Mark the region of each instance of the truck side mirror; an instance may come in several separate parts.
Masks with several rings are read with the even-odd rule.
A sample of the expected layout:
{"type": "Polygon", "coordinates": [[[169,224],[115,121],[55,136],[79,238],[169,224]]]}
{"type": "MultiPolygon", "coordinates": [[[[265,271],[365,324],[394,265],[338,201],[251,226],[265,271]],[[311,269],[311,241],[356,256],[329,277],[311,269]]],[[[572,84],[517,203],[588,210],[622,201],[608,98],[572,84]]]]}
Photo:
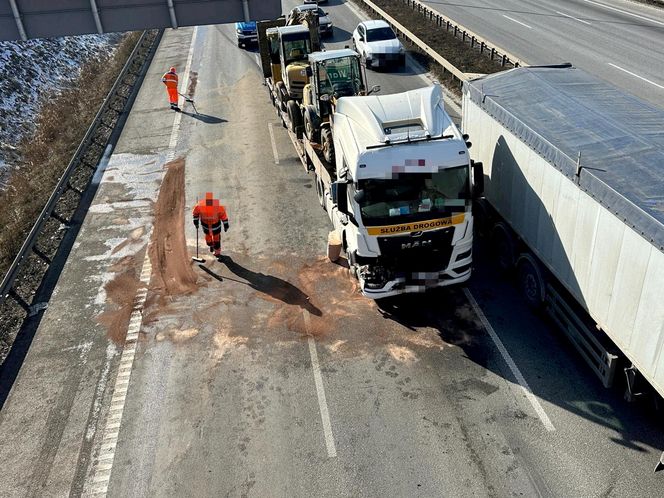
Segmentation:
{"type": "Polygon", "coordinates": [[[483,164],[480,162],[472,162],[471,164],[473,171],[473,181],[474,185],[473,190],[473,197],[477,198],[481,197],[484,193],[484,181],[483,164]]]}
{"type": "Polygon", "coordinates": [[[347,215],[347,183],[344,181],[338,181],[331,184],[331,195],[333,204],[335,204],[340,212],[347,215]]]}
{"type": "Polygon", "coordinates": [[[372,93],[376,93],[380,91],[381,90],[381,86],[379,85],[373,85],[367,94],[367,95],[371,95],[372,93]]]}

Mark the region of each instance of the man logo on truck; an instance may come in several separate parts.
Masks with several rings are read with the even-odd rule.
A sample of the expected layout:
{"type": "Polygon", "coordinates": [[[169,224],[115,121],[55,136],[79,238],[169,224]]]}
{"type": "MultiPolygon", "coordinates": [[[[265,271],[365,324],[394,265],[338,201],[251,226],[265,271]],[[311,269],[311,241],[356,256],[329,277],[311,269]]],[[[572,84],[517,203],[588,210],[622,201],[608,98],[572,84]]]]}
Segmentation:
{"type": "Polygon", "coordinates": [[[432,246],[432,240],[423,240],[421,241],[407,242],[401,244],[401,248],[402,250],[418,248],[427,248],[432,246]]]}

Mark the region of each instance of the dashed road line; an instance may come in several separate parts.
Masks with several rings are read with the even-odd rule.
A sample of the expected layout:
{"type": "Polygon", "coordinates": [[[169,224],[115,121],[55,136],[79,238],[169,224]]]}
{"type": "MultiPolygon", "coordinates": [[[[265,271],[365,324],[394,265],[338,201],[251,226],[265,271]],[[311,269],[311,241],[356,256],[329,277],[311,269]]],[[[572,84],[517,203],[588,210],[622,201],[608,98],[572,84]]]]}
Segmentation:
{"type": "Polygon", "coordinates": [[[661,22],[648,17],[637,14],[614,7],[601,3],[590,0],[584,0],[585,2],[605,8],[611,10],[630,16],[637,18],[654,23],[659,25],[664,26],[664,22],[661,22]]]}
{"type": "Polygon", "coordinates": [[[577,21],[583,23],[587,25],[591,25],[593,24],[589,22],[570,15],[559,11],[556,11],[556,13],[563,16],[577,21]]]}
{"type": "MultiPolygon", "coordinates": [[[[93,467],[90,478],[86,483],[85,496],[105,497],[108,491],[123,413],[136,351],[137,343],[143,317],[143,310],[152,274],[152,267],[149,255],[146,251],[139,279],[141,285],[135,296],[126,336],[120,360],[120,364],[113,389],[110,407],[105,426],[99,452],[93,467]]],[[[169,142],[169,150],[166,155],[167,162],[174,160],[180,129],[181,113],[176,113],[169,142]]],[[[187,87],[198,29],[194,27],[182,83],[184,88],[187,87]]],[[[151,239],[152,227],[147,232],[147,240],[151,239]]]]}
{"type": "Polygon", "coordinates": [[[524,23],[506,15],[503,15],[503,17],[508,19],[529,29],[533,29],[532,27],[524,23]]]}
{"type": "Polygon", "coordinates": [[[272,148],[274,159],[274,163],[278,165],[279,163],[279,159],[278,152],[275,139],[273,127],[273,126],[272,122],[268,123],[268,128],[270,136],[272,148]]]}
{"type": "MultiPolygon", "coordinates": [[[[335,443],[331,427],[329,412],[318,359],[315,341],[313,337],[309,336],[308,343],[318,400],[328,457],[333,458],[337,456],[335,443]]],[[[310,330],[310,318],[307,310],[303,310],[306,333],[310,330]]]]}
{"type": "Polygon", "coordinates": [[[654,82],[639,75],[612,63],[607,63],[611,66],[630,75],[642,80],[661,89],[664,89],[664,86],[654,82]]]}
{"type": "Polygon", "coordinates": [[[528,400],[537,414],[547,431],[556,431],[554,426],[537,399],[516,364],[484,314],[475,299],[466,287],[463,291],[472,307],[482,323],[485,329],[491,338],[519,384],[528,400]]]}

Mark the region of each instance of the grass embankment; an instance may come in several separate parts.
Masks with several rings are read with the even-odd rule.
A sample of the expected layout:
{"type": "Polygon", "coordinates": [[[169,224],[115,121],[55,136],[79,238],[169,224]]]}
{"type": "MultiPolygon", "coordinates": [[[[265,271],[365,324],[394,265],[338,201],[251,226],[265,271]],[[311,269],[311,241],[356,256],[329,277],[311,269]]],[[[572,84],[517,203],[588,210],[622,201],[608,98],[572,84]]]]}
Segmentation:
{"type": "Polygon", "coordinates": [[[39,113],[36,118],[35,131],[18,145],[19,163],[7,180],[7,187],[0,195],[0,218],[3,228],[0,232],[0,278],[5,274],[60,178],[140,36],[140,33],[129,33],[123,39],[116,50],[109,54],[88,62],[82,66],[79,77],[53,98],[43,95],[39,113]]]}

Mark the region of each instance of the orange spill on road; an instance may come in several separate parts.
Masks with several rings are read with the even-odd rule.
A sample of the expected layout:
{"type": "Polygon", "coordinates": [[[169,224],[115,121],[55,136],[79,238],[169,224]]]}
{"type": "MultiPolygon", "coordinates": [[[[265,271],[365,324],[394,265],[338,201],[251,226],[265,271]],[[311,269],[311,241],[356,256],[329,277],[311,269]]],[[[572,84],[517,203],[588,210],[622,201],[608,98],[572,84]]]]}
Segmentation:
{"type": "Polygon", "coordinates": [[[191,293],[196,290],[196,275],[193,270],[184,235],[185,175],[185,159],[179,158],[166,164],[167,171],[161,186],[154,210],[155,221],[149,253],[151,259],[154,282],[152,288],[164,296],[171,296],[191,293]]]}

